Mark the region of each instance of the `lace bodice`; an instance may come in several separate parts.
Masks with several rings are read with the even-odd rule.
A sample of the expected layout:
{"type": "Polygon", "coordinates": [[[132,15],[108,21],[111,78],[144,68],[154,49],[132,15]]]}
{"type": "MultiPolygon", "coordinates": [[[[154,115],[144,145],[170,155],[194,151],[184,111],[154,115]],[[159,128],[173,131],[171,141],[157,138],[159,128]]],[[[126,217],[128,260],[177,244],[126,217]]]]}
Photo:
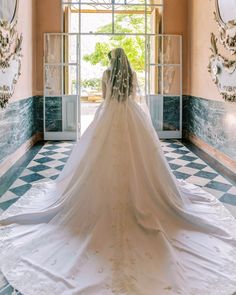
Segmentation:
{"type": "MultiPolygon", "coordinates": [[[[109,81],[111,73],[111,69],[109,68],[104,71],[102,79],[102,97],[105,99],[110,99],[111,95],[111,89],[109,83],[109,81]]],[[[134,71],[133,70],[132,85],[133,85],[132,89],[132,93],[130,97],[132,99],[136,101],[139,101],[140,99],[140,91],[138,83],[137,73],[134,71]]]]}

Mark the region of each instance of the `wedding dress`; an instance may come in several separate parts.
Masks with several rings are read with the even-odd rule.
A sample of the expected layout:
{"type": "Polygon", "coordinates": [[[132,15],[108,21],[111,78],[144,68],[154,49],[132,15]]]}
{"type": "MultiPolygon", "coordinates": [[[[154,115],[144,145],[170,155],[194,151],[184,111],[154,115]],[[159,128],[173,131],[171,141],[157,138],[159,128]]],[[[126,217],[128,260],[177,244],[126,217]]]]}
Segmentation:
{"type": "Polygon", "coordinates": [[[99,108],[93,121],[75,147],[66,165],[59,178],[53,182],[35,184],[33,188],[1,215],[0,239],[1,243],[0,269],[10,284],[24,295],[122,295],[233,295],[236,291],[236,221],[223,205],[211,195],[198,187],[175,179],[164,157],[159,140],[153,127],[149,116],[136,101],[135,73],[133,77],[133,92],[124,102],[111,98],[111,90],[108,82],[110,70],[106,70],[103,79],[105,101],[99,108]]]}

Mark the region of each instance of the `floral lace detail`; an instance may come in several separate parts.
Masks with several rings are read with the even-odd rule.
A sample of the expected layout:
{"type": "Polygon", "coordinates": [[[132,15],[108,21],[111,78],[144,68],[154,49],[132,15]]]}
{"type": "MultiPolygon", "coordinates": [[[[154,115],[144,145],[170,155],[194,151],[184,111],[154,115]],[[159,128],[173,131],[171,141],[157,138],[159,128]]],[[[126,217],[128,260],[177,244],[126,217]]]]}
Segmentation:
{"type": "Polygon", "coordinates": [[[13,246],[10,240],[10,233],[12,232],[14,225],[9,225],[7,226],[1,226],[0,229],[0,235],[1,239],[0,242],[0,247],[1,253],[4,253],[5,250],[9,250],[13,248],[13,246]]]}
{"type": "Polygon", "coordinates": [[[5,266],[3,263],[3,272],[4,276],[6,276],[8,281],[16,290],[20,290],[21,293],[43,295],[47,295],[62,294],[66,290],[76,288],[69,281],[61,280],[58,277],[54,280],[49,278],[44,272],[40,272],[36,269],[31,267],[30,263],[26,261],[19,258],[13,257],[8,259],[5,263],[7,264],[7,269],[10,269],[10,271],[5,271],[5,266]],[[37,284],[34,283],[37,282],[37,284]]]}
{"type": "Polygon", "coordinates": [[[52,182],[50,181],[46,183],[38,183],[34,184],[32,188],[23,196],[21,197],[5,211],[0,215],[0,222],[5,220],[9,218],[10,217],[16,216],[23,213],[28,212],[29,212],[30,205],[36,200],[41,198],[47,194],[49,187],[52,182]]]}
{"type": "Polygon", "coordinates": [[[128,217],[129,215],[128,211],[130,206],[126,203],[120,202],[113,210],[113,221],[112,226],[114,233],[114,244],[112,247],[114,255],[110,260],[112,264],[112,282],[106,285],[106,288],[111,290],[112,294],[118,295],[121,294],[127,294],[144,295],[138,290],[137,281],[137,268],[135,256],[128,237],[128,231],[129,227],[127,215],[128,217]]]}

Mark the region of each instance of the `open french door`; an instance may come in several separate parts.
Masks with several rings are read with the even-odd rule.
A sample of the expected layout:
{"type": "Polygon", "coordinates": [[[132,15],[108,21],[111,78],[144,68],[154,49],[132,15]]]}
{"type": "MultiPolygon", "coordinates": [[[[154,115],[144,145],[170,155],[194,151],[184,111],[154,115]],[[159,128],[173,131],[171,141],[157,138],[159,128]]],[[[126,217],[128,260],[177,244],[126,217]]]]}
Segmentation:
{"type": "Polygon", "coordinates": [[[146,59],[146,86],[147,100],[149,107],[154,127],[156,130],[160,138],[182,138],[182,38],[178,35],[164,35],[150,35],[146,36],[147,40],[147,44],[146,48],[147,52],[146,59]]]}
{"type": "Polygon", "coordinates": [[[80,110],[79,87],[79,73],[80,69],[79,56],[79,35],[71,33],[46,33],[44,36],[44,112],[44,140],[78,140],[80,133],[80,110]]]}

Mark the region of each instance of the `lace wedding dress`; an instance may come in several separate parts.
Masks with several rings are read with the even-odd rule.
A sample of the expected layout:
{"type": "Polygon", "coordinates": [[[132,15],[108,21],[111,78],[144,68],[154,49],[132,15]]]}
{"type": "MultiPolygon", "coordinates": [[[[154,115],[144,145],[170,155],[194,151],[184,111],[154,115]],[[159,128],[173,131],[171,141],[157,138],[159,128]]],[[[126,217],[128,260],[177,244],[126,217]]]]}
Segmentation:
{"type": "Polygon", "coordinates": [[[109,69],[103,76],[103,84],[106,101],[99,107],[94,120],[80,140],[75,146],[68,162],[60,177],[54,182],[35,184],[31,190],[1,215],[1,248],[0,269],[11,285],[25,295],[110,295],[114,294],[137,295],[232,295],[236,290],[236,221],[220,202],[211,195],[196,186],[178,181],[173,177],[163,154],[159,140],[148,116],[135,101],[135,87],[127,100],[123,101],[112,99],[108,83],[109,69]]]}

